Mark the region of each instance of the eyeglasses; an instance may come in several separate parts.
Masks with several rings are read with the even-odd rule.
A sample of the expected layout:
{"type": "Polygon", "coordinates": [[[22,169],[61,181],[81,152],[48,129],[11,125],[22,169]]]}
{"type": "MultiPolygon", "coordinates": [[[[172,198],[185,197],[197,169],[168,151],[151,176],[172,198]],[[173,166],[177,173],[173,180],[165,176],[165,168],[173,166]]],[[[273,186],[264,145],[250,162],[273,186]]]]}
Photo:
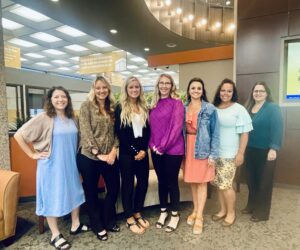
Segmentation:
{"type": "Polygon", "coordinates": [[[267,92],[264,90],[254,90],[253,93],[258,94],[256,93],[260,93],[261,94],[267,92]]]}
{"type": "Polygon", "coordinates": [[[162,86],[163,85],[167,86],[173,84],[170,82],[164,82],[160,81],[158,84],[162,86]]]}

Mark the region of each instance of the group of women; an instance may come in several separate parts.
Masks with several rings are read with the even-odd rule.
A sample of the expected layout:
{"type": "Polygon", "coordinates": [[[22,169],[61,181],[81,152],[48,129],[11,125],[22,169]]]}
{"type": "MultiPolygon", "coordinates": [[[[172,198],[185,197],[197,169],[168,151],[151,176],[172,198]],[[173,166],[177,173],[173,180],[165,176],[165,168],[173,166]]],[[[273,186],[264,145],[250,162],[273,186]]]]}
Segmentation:
{"type": "Polygon", "coordinates": [[[119,232],[120,228],[116,223],[115,205],[120,187],[120,173],[122,201],[127,226],[134,234],[143,234],[151,224],[143,217],[142,212],[148,185],[150,152],[155,171],[158,179],[158,192],[160,203],[160,215],[154,227],[161,229],[166,225],[165,231],[169,233],[175,231],[180,219],[179,210],[180,194],[178,182],[179,170],[183,168],[185,182],[190,183],[193,200],[193,210],[187,219],[187,223],[193,226],[193,234],[201,234],[203,230],[203,215],[207,194],[207,184],[210,182],[218,188],[220,210],[211,217],[213,221],[222,221],[223,226],[231,226],[235,221],[235,192],[232,186],[236,168],[243,164],[245,158],[248,177],[249,197],[247,206],[241,212],[252,214],[251,221],[257,221],[269,219],[272,191],[272,183],[277,153],[281,145],[282,131],[282,119],[279,107],[272,102],[270,90],[264,82],[258,82],[253,86],[246,109],[238,103],[237,91],[234,82],[229,79],[224,79],[217,89],[212,105],[208,102],[204,82],[199,78],[192,78],[188,84],[186,105],[179,99],[173,78],[167,74],[161,74],[157,80],[150,110],[147,106],[140,81],[135,77],[129,77],[123,86],[119,105],[115,106],[110,85],[104,77],[97,77],[93,83],[88,98],[81,106],[78,122],[74,117],[70,94],[62,87],[54,87],[49,90],[46,100],[45,111],[31,119],[15,135],[16,140],[28,156],[38,160],[37,177],[37,202],[36,213],[46,217],[52,234],[50,242],[56,249],[70,249],[72,244],[60,233],[56,218],[71,213],[72,223],[69,234],[78,234],[92,230],[100,241],[108,240],[108,232],[119,232]],[[86,201],[90,227],[79,222],[79,206],[86,201]],[[105,199],[101,205],[98,200],[98,182],[100,174],[104,179],[106,191],[105,199]],[[28,144],[32,143],[34,151],[28,144]],[[81,184],[79,172],[82,178],[81,184]]]}

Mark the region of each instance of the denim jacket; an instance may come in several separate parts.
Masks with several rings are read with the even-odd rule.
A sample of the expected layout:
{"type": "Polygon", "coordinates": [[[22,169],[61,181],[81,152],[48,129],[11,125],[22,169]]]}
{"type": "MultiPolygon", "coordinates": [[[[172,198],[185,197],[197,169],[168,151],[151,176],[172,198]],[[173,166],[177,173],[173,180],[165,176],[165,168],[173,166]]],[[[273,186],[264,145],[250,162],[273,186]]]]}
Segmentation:
{"type": "MultiPolygon", "coordinates": [[[[197,125],[196,140],[194,154],[195,159],[203,159],[210,158],[214,159],[218,158],[219,154],[219,125],[217,113],[216,108],[211,104],[202,100],[202,106],[200,111],[198,114],[197,125]]],[[[183,130],[186,143],[186,119],[184,119],[184,125],[183,130]]],[[[185,106],[185,118],[188,108],[188,102],[185,106]]]]}

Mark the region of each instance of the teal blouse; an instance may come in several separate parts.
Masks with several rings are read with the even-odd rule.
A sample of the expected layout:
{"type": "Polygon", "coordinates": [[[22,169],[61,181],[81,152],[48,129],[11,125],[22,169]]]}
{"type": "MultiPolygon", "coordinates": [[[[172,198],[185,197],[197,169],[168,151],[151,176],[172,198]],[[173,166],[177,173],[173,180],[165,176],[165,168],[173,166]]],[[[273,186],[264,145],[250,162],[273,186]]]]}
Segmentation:
{"type": "Polygon", "coordinates": [[[249,134],[248,147],[252,147],[262,149],[272,149],[279,150],[281,146],[282,142],[283,130],[283,120],[282,116],[281,111],[278,105],[269,102],[265,102],[258,112],[252,115],[252,120],[253,130],[249,134]]]}

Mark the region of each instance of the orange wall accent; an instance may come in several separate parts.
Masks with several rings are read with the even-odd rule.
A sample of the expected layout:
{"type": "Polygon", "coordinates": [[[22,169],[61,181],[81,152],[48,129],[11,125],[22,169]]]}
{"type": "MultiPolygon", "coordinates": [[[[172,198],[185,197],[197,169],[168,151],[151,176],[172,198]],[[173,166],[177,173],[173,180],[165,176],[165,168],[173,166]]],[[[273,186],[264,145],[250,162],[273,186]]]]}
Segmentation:
{"type": "Polygon", "coordinates": [[[233,45],[229,45],[227,46],[223,46],[203,49],[184,51],[172,53],[155,55],[151,55],[147,57],[149,67],[155,67],[159,66],[168,65],[180,64],[198,62],[211,61],[228,59],[232,59],[234,51],[233,45]]]}
{"type": "Polygon", "coordinates": [[[10,150],[11,166],[11,170],[17,172],[21,173],[20,186],[20,197],[26,197],[35,196],[36,194],[36,160],[34,160],[28,157],[21,149],[17,143],[13,136],[10,136],[10,150]]]}

